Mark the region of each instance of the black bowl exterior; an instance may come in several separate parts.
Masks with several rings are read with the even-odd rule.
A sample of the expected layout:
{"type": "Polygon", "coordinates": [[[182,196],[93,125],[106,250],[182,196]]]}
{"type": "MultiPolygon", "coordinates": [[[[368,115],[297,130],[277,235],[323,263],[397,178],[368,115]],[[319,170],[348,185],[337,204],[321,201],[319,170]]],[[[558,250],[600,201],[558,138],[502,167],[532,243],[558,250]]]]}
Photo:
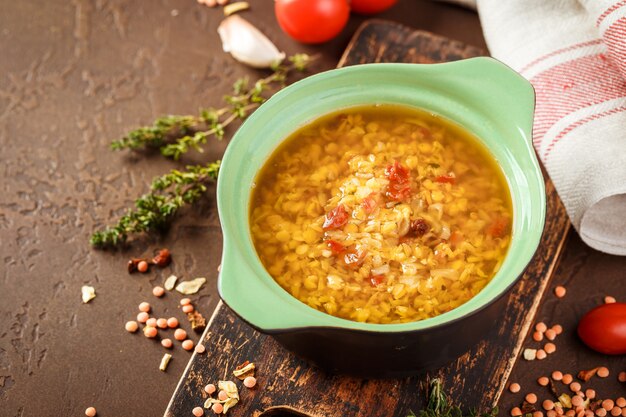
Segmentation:
{"type": "Polygon", "coordinates": [[[457,359],[473,347],[486,336],[500,318],[508,297],[500,296],[497,300],[473,314],[433,328],[412,331],[392,333],[388,332],[361,331],[337,328],[315,327],[272,331],[270,334],[285,347],[315,365],[331,373],[339,373],[368,378],[396,378],[417,374],[442,367],[457,359]]]}

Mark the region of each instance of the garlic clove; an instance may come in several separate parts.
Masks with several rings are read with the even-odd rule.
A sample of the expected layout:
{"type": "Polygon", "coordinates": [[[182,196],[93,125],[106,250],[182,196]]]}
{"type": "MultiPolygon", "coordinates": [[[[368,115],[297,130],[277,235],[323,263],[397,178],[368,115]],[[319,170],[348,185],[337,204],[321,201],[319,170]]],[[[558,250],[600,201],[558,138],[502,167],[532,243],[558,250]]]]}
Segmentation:
{"type": "Polygon", "coordinates": [[[223,50],[230,53],[237,60],[255,68],[267,68],[280,62],[285,58],[285,54],[279,51],[275,45],[260,31],[248,21],[237,15],[231,15],[222,21],[218,28],[218,33],[222,42],[223,50]]]}

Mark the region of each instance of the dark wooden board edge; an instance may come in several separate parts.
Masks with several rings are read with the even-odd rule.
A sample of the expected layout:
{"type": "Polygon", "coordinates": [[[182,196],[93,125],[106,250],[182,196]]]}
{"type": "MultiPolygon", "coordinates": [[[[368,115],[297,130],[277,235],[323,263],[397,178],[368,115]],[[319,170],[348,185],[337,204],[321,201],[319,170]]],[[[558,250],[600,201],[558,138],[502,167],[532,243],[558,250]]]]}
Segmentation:
{"type": "MultiPolygon", "coordinates": [[[[207,354],[192,356],[165,413],[168,417],[190,415],[192,408],[202,404],[207,396],[201,388],[209,382],[216,383],[218,379],[232,379],[229,375],[236,365],[245,360],[252,360],[258,365],[259,387],[255,390],[242,389],[240,403],[228,413],[234,416],[258,416],[274,407],[272,415],[276,415],[276,407],[284,406],[309,416],[406,416],[409,410],[418,411],[423,405],[423,389],[427,378],[437,376],[442,377],[453,399],[467,408],[487,409],[496,405],[519,354],[559,258],[570,226],[568,218],[551,182],[547,179],[548,215],[540,247],[524,275],[508,296],[507,315],[480,344],[451,365],[425,377],[413,377],[400,380],[366,380],[342,376],[332,376],[312,367],[281,347],[270,337],[256,332],[236,317],[230,309],[221,303],[217,307],[201,340],[207,347],[207,354]]],[[[348,46],[338,65],[343,66],[369,62],[407,62],[426,63],[485,55],[483,50],[425,32],[416,31],[395,23],[373,20],[363,24],[348,46]]]]}

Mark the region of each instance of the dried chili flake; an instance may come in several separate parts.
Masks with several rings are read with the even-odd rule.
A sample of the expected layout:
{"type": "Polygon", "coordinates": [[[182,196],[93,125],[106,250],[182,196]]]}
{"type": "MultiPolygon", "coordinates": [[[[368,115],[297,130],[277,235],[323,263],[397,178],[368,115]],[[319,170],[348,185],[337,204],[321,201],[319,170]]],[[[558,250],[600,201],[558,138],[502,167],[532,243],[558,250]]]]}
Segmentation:
{"type": "Polygon", "coordinates": [[[370,214],[374,212],[377,207],[377,205],[376,201],[372,196],[368,196],[362,201],[361,206],[366,214],[370,214]]]}
{"type": "Polygon", "coordinates": [[[435,179],[435,182],[440,183],[445,183],[454,184],[456,183],[456,179],[455,174],[451,173],[449,174],[437,176],[435,179]]]}
{"type": "Polygon", "coordinates": [[[487,228],[487,234],[495,238],[500,238],[504,237],[508,229],[509,221],[507,217],[500,216],[495,219],[487,228]]]}
{"type": "Polygon", "coordinates": [[[323,225],[323,229],[326,230],[338,229],[344,226],[348,222],[349,216],[344,206],[343,205],[339,205],[327,213],[323,225]]]}
{"type": "Polygon", "coordinates": [[[385,194],[389,199],[396,201],[403,201],[409,198],[411,194],[410,179],[409,170],[398,162],[394,160],[394,163],[387,166],[385,170],[385,174],[390,181],[385,194]]]}
{"type": "Polygon", "coordinates": [[[578,373],[577,376],[579,379],[585,382],[588,382],[592,377],[596,375],[599,369],[599,367],[598,367],[588,370],[583,370],[578,373]]]}
{"type": "Polygon", "coordinates": [[[325,242],[334,255],[337,255],[342,253],[346,251],[346,247],[342,244],[341,243],[331,239],[330,239],[325,242]]]}
{"type": "Polygon", "coordinates": [[[154,257],[153,256],[152,263],[160,267],[164,267],[169,265],[171,262],[171,254],[169,250],[165,248],[160,250],[159,251],[154,257]]]}
{"type": "Polygon", "coordinates": [[[238,379],[243,380],[247,377],[252,376],[254,376],[255,372],[255,364],[248,361],[245,361],[245,362],[238,366],[236,368],[233,372],[233,375],[238,378],[238,379]]]}
{"type": "Polygon", "coordinates": [[[138,271],[138,267],[139,263],[145,261],[145,259],[137,258],[132,258],[128,261],[127,268],[129,273],[133,273],[138,271]]]}
{"type": "Polygon", "coordinates": [[[373,275],[371,276],[370,277],[370,284],[374,287],[376,287],[381,284],[385,281],[385,276],[383,275],[373,275]]]}

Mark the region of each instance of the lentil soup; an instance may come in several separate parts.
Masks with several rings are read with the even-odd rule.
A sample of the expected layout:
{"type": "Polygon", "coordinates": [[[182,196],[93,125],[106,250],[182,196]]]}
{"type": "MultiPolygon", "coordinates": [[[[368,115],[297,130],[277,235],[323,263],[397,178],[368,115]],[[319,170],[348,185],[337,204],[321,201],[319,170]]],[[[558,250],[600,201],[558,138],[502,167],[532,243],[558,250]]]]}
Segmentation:
{"type": "Polygon", "coordinates": [[[374,323],[398,323],[426,319],[449,311],[469,300],[485,287],[498,270],[509,246],[512,215],[510,195],[506,181],[497,163],[478,140],[457,125],[424,111],[391,105],[377,105],[352,108],[322,117],[296,131],[273,153],[257,177],[252,193],[250,212],[251,233],[258,256],[271,276],[294,297],[320,311],[349,320],[374,323]]]}

